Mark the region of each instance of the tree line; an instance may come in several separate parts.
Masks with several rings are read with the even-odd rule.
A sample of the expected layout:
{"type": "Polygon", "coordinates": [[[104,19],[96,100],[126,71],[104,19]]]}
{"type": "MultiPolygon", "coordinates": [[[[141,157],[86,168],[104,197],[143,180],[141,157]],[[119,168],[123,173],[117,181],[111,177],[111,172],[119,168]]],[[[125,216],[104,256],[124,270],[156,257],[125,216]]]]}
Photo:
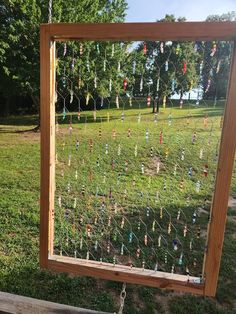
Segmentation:
{"type": "MultiPolygon", "coordinates": [[[[57,44],[57,58],[56,62],[57,80],[57,97],[70,105],[76,102],[79,97],[79,106],[84,107],[94,99],[99,100],[100,105],[105,100],[112,97],[119,107],[119,96],[128,97],[131,103],[133,97],[145,97],[147,101],[154,100],[159,104],[165,102],[171,95],[178,94],[181,99],[185,93],[195,89],[200,91],[205,99],[216,99],[225,98],[230,61],[231,43],[227,42],[141,42],[137,44],[124,42],[120,43],[104,42],[72,42],[65,44],[57,44]]],[[[39,108],[39,25],[48,21],[48,7],[46,1],[38,0],[1,0],[0,7],[0,115],[17,114],[27,112],[37,112],[39,108]]],[[[53,15],[52,22],[124,22],[127,8],[126,0],[83,0],[75,2],[71,0],[66,1],[58,0],[53,2],[53,15]]],[[[209,16],[206,21],[236,21],[235,11],[227,14],[209,16]]],[[[161,21],[185,22],[184,18],[177,19],[172,15],[167,15],[161,21]]]]}

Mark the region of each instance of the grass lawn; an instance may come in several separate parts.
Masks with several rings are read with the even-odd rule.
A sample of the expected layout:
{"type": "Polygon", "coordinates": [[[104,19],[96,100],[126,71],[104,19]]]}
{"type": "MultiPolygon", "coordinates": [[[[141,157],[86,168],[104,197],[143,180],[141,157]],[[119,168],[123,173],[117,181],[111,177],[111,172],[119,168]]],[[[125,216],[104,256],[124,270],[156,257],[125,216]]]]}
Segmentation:
{"type": "MultiPolygon", "coordinates": [[[[208,154],[207,161],[209,168],[208,182],[203,183],[203,179],[198,197],[192,198],[190,204],[193,208],[203,201],[206,196],[209,200],[212,188],[215,163],[212,157],[217,144],[222,107],[216,107],[206,111],[205,107],[186,109],[172,108],[170,118],[170,109],[161,110],[157,124],[153,123],[154,116],[149,109],[140,109],[134,108],[125,111],[125,121],[121,121],[122,110],[110,110],[110,122],[107,122],[107,110],[97,111],[97,122],[93,123],[92,112],[83,112],[79,124],[75,113],[73,117],[73,129],[71,137],[68,130],[68,116],[64,121],[59,117],[59,131],[57,137],[57,152],[58,156],[57,173],[58,182],[56,195],[65,195],[67,204],[73,201],[74,193],[68,196],[65,192],[69,180],[77,169],[80,180],[80,185],[86,185],[86,195],[94,195],[98,185],[101,195],[108,193],[111,182],[116,182],[118,173],[124,172],[125,162],[128,157],[128,172],[122,177],[119,187],[114,188],[113,195],[116,196],[127,187],[131,187],[135,178],[135,189],[125,201],[127,207],[137,199],[137,190],[142,191],[145,196],[152,188],[162,192],[164,178],[168,187],[162,205],[176,217],[177,212],[175,207],[168,206],[168,199],[179,200],[179,205],[187,212],[184,200],[189,192],[192,196],[198,176],[201,179],[203,162],[198,160],[199,150],[203,144],[208,154]],[[165,170],[161,171],[159,176],[152,175],[150,148],[154,146],[154,155],[159,156],[165,165],[165,170]],[[123,154],[115,158],[118,166],[113,173],[104,180],[104,173],[111,173],[111,157],[117,152],[119,142],[123,148],[123,154]],[[96,167],[99,156],[101,170],[93,175],[93,180],[89,183],[88,173],[91,166],[96,167]],[[187,175],[191,159],[196,167],[194,180],[187,175]],[[207,140],[211,132],[212,146],[200,140],[199,134],[206,134],[201,138],[207,140]],[[142,161],[149,175],[141,176],[140,160],[142,161]],[[183,146],[187,148],[185,153],[186,157],[181,165],[180,153],[183,146]],[[160,130],[164,131],[164,145],[158,145],[160,130]],[[208,125],[206,130],[202,123],[207,111],[208,114],[208,125]],[[93,137],[93,152],[88,155],[89,141],[93,137]],[[172,176],[175,163],[180,165],[176,177],[172,176]],[[194,131],[198,132],[196,145],[191,143],[194,131]],[[138,161],[134,156],[134,149],[138,139],[138,161]],[[184,179],[184,193],[179,187],[179,182],[184,179]],[[76,139],[80,140],[80,151],[76,151],[76,139]],[[109,157],[105,153],[105,145],[109,143],[109,157]],[[68,157],[72,151],[71,166],[68,166],[68,157]],[[137,121],[140,111],[142,115],[140,125],[137,121]],[[147,143],[145,132],[148,128],[149,138],[147,143]],[[113,139],[113,129],[116,129],[116,139],[113,139]],[[99,126],[101,127],[102,136],[99,140],[99,126]],[[131,138],[127,136],[129,127],[131,131],[131,138]],[[63,168],[66,176],[60,177],[63,168]],[[166,159],[167,146],[169,151],[166,159]]],[[[113,312],[118,310],[121,284],[89,278],[72,278],[68,275],[39,270],[38,258],[39,236],[39,134],[31,132],[18,132],[35,126],[37,118],[33,116],[24,116],[0,119],[0,171],[1,175],[0,188],[1,195],[0,200],[0,290],[61,303],[93,309],[113,312]]],[[[236,196],[236,179],[234,175],[232,183],[231,200],[228,215],[219,282],[215,299],[198,297],[128,284],[124,313],[236,313],[236,256],[235,249],[236,227],[236,208],[233,201],[236,196]]],[[[70,228],[72,224],[58,219],[56,223],[56,240],[55,249],[59,252],[72,254],[75,241],[71,241],[67,247],[67,236],[60,231],[61,226],[70,228]]],[[[150,192],[150,207],[155,209],[154,194],[150,192]]],[[[207,217],[200,215],[198,224],[206,225],[207,217]]],[[[170,271],[172,263],[165,265],[159,261],[164,270],[170,271]]],[[[85,199],[78,206],[78,213],[83,210],[85,199]]],[[[130,219],[140,217],[140,208],[130,219]]],[[[93,205],[96,200],[94,196],[88,200],[93,205]]],[[[65,213],[56,206],[56,214],[65,213]]],[[[199,241],[198,248],[202,248],[203,237],[199,241]]],[[[147,259],[147,264],[151,269],[153,265],[147,259]]],[[[146,209],[146,202],[139,207],[146,209]]],[[[104,259],[109,261],[109,256],[104,255],[104,259]]],[[[191,230],[195,232],[196,227],[192,225],[191,230]]],[[[86,250],[79,253],[84,257],[86,250]]],[[[188,220],[193,216],[190,210],[188,220]]],[[[199,272],[199,267],[191,272],[199,272]]],[[[74,178],[70,182],[73,188],[74,178]]],[[[122,215],[118,214],[118,222],[122,215]]],[[[68,229],[70,240],[72,235],[68,229]]],[[[202,253],[197,257],[201,260],[202,253]]],[[[138,266],[139,261],[134,261],[138,266]]]]}

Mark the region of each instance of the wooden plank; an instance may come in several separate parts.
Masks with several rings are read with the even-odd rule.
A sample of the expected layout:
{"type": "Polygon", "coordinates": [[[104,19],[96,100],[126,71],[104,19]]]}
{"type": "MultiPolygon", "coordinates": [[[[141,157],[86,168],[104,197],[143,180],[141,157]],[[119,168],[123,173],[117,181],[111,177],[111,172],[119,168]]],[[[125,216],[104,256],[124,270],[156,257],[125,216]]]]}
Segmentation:
{"type": "Polygon", "coordinates": [[[51,41],[50,46],[50,118],[49,116],[50,122],[50,196],[49,219],[49,255],[53,255],[54,247],[54,221],[55,189],[55,90],[56,74],[55,63],[56,43],[51,41]]]}
{"type": "Polygon", "coordinates": [[[47,268],[48,252],[48,237],[49,205],[49,192],[50,188],[49,175],[50,168],[49,159],[49,154],[46,154],[47,149],[49,146],[50,135],[50,131],[48,123],[48,118],[50,114],[49,110],[50,106],[49,97],[50,99],[49,93],[50,83],[47,78],[50,70],[49,59],[50,59],[48,55],[50,51],[48,39],[48,27],[41,24],[40,31],[40,111],[41,147],[41,169],[40,173],[41,177],[41,184],[40,207],[40,267],[47,268]]]}
{"type": "Polygon", "coordinates": [[[227,213],[229,193],[234,161],[236,145],[236,90],[235,86],[236,78],[236,42],[235,40],[234,45],[228,89],[228,93],[227,102],[225,110],[224,120],[220,148],[214,196],[213,198],[211,214],[211,223],[209,224],[208,235],[208,244],[207,251],[205,255],[205,264],[203,272],[205,275],[205,295],[210,296],[215,296],[216,291],[221,258],[227,213]]]}
{"type": "Polygon", "coordinates": [[[54,256],[53,255],[48,262],[48,268],[54,271],[61,272],[65,272],[76,275],[89,276],[104,279],[136,284],[140,284],[148,286],[156,287],[193,293],[203,295],[204,285],[199,282],[199,277],[189,277],[189,281],[187,275],[181,275],[151,270],[136,268],[135,267],[131,268],[127,266],[119,265],[112,266],[112,264],[80,259],[76,259],[68,257],[54,256]]]}
{"type": "Polygon", "coordinates": [[[64,313],[71,314],[109,314],[109,313],[94,311],[70,306],[41,300],[16,295],[2,292],[0,292],[0,311],[3,311],[7,313],[18,314],[18,313],[29,314],[58,314],[64,313]]]}
{"type": "Polygon", "coordinates": [[[47,265],[50,238],[49,237],[49,221],[52,221],[50,216],[53,210],[54,204],[54,188],[53,177],[55,164],[54,157],[54,152],[55,130],[54,123],[52,119],[52,113],[54,106],[51,90],[52,90],[52,80],[54,73],[54,69],[51,68],[50,61],[54,48],[55,43],[51,43],[47,26],[41,24],[40,31],[40,120],[41,142],[41,184],[40,207],[40,266],[46,269],[47,265]]]}
{"type": "Polygon", "coordinates": [[[121,40],[124,41],[139,40],[152,41],[159,40],[163,41],[170,40],[191,41],[200,40],[204,41],[221,40],[232,40],[236,39],[236,22],[175,22],[177,23],[169,22],[157,22],[153,23],[106,23],[92,24],[86,23],[82,24],[64,23],[53,24],[47,25],[50,31],[50,35],[56,39],[64,40],[67,39],[91,40],[110,41],[110,40],[117,41],[121,40]]]}

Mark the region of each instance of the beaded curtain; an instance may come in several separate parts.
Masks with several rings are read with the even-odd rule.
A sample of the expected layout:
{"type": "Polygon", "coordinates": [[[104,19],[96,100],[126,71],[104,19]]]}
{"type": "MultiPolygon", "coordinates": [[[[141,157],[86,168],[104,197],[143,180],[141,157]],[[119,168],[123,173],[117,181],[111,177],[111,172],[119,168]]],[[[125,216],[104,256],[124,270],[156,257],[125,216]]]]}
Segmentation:
{"type": "Polygon", "coordinates": [[[217,79],[229,64],[229,58],[221,57],[224,43],[183,43],[171,42],[123,43],[71,42],[57,47],[56,120],[56,176],[54,253],[58,255],[110,263],[114,265],[120,264],[133,267],[197,276],[201,277],[204,252],[207,246],[207,229],[214,186],[220,140],[224,102],[217,97],[217,79]],[[200,54],[207,46],[211,48],[206,51],[203,61],[200,54]]]}

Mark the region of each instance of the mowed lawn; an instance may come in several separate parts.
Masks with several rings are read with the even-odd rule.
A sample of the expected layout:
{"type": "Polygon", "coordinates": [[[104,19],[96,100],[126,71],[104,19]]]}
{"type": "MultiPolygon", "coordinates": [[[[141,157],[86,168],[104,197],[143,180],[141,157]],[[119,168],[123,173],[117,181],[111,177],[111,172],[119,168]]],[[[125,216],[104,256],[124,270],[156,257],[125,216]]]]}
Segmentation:
{"type": "MultiPolygon", "coordinates": [[[[0,214],[0,290],[17,294],[98,310],[113,312],[117,311],[119,307],[119,295],[122,284],[89,278],[72,278],[64,274],[54,274],[50,272],[40,270],[38,261],[39,249],[39,168],[40,161],[39,148],[39,141],[40,133],[26,132],[37,124],[37,116],[22,116],[20,117],[11,117],[0,120],[0,214]]],[[[236,178],[234,175],[232,183],[231,199],[227,222],[220,276],[216,299],[211,299],[192,296],[139,286],[127,284],[127,295],[124,313],[236,313],[236,254],[235,250],[236,228],[236,209],[233,198],[236,197],[236,178]]],[[[179,132],[181,141],[181,130],[186,123],[189,113],[188,109],[175,108],[171,110],[172,116],[172,134],[179,132]]],[[[201,123],[206,113],[205,108],[191,108],[191,119],[195,119],[195,124],[201,123]]],[[[130,126],[132,132],[135,128],[134,123],[140,109],[127,110],[126,118],[131,120],[125,125],[130,126]]],[[[209,119],[219,124],[222,108],[212,108],[209,112],[209,119]]],[[[113,122],[103,124],[103,133],[112,138],[113,122]]],[[[170,111],[167,107],[166,111],[162,109],[159,118],[166,122],[167,129],[170,111]]],[[[151,117],[150,109],[142,109],[142,117],[151,117]]],[[[117,122],[118,133],[123,133],[126,137],[127,129],[123,130],[121,124],[117,122]]],[[[114,110],[113,114],[119,121],[122,110],[114,110]]],[[[88,126],[88,130],[92,135],[95,128],[95,122],[88,126]]],[[[77,129],[76,112],[73,117],[74,129],[77,129]]],[[[98,116],[106,116],[107,111],[98,111],[98,116]]],[[[92,113],[83,112],[82,119],[87,115],[92,117],[92,113]]],[[[63,125],[59,127],[64,130],[69,126],[63,125]]],[[[132,161],[133,149],[129,154],[132,161]]],[[[96,163],[96,157],[92,162],[96,163]]],[[[105,144],[107,139],[103,139],[105,144]]],[[[145,133],[143,137],[145,142],[145,133]]]]}

